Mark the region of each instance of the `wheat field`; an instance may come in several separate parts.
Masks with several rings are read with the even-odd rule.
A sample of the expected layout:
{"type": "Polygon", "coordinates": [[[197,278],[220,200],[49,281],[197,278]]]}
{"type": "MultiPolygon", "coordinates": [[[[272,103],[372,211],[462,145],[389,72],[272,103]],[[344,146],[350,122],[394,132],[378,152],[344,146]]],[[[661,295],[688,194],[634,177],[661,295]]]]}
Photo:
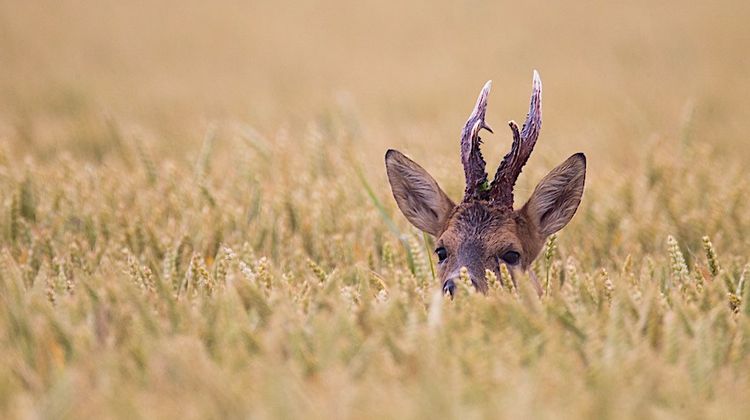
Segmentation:
{"type": "Polygon", "coordinates": [[[750,406],[750,186],[746,167],[750,157],[750,3],[734,0],[710,2],[469,2],[221,1],[2,1],[0,9],[0,419],[219,418],[749,418],[750,406]],[[532,268],[546,289],[539,298],[524,280],[511,290],[494,283],[486,297],[461,284],[455,300],[442,296],[434,273],[433,241],[412,227],[398,211],[386,179],[383,156],[388,147],[407,153],[431,172],[454,200],[460,199],[464,182],[458,154],[459,132],[484,81],[494,79],[487,119],[497,130],[485,139],[484,154],[492,170],[510,146],[511,134],[501,129],[506,121],[524,119],[534,68],[544,80],[544,128],[516,189],[521,204],[546,172],[573,153],[586,152],[589,164],[583,202],[571,223],[548,242],[532,268]]]}

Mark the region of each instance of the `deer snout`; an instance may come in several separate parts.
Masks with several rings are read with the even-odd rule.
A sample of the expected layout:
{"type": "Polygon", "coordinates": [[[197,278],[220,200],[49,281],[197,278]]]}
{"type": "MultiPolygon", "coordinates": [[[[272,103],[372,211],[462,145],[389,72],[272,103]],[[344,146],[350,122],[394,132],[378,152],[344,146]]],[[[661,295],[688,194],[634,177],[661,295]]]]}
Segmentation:
{"type": "Polygon", "coordinates": [[[456,287],[456,283],[453,278],[448,278],[443,284],[443,292],[444,294],[448,294],[453,298],[455,294],[456,287]]]}
{"type": "MultiPolygon", "coordinates": [[[[443,294],[450,294],[451,298],[455,297],[456,286],[461,280],[460,276],[459,271],[455,272],[450,274],[443,284],[443,294]]],[[[477,291],[482,293],[486,293],[487,289],[486,283],[484,278],[472,273],[471,269],[468,274],[472,285],[477,291]]]]}

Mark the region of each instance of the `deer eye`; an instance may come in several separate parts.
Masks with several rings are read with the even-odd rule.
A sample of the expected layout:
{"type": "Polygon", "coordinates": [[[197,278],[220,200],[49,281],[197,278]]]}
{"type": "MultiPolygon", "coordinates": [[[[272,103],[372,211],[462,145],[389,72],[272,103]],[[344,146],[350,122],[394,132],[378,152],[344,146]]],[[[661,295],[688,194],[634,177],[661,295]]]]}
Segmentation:
{"type": "Polygon", "coordinates": [[[509,251],[505,253],[504,253],[501,258],[506,263],[510,265],[515,265],[519,263],[520,259],[520,254],[517,252],[513,251],[509,251]]]}
{"type": "Polygon", "coordinates": [[[443,262],[447,257],[447,251],[444,247],[440,247],[436,249],[435,252],[438,258],[438,262],[443,262]]]}

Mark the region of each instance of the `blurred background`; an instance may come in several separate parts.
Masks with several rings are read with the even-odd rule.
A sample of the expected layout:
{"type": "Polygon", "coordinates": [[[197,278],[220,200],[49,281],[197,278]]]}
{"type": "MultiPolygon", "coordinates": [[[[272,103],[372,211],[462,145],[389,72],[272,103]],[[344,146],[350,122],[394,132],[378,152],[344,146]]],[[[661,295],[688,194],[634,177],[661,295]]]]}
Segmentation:
{"type": "MultiPolygon", "coordinates": [[[[280,1],[43,1],[1,1],[0,12],[0,138],[26,153],[43,154],[62,148],[85,153],[105,135],[107,118],[153,132],[166,153],[180,153],[189,144],[199,144],[207,123],[242,121],[265,133],[284,127],[292,130],[342,108],[353,114],[360,126],[362,150],[401,146],[425,160],[427,152],[457,153],[457,135],[484,81],[494,80],[488,122],[501,128],[508,119],[523,120],[527,105],[532,69],[538,69],[544,82],[545,125],[539,153],[560,160],[578,149],[589,153],[594,166],[628,165],[634,154],[659,138],[683,136],[731,149],[734,156],[748,157],[750,70],[750,3],[733,0],[709,2],[624,2],[414,1],[410,2],[280,1]]],[[[503,130],[488,140],[490,166],[505,150],[511,137],[503,130]]]]}
{"type": "Polygon", "coordinates": [[[134,174],[141,165],[149,176],[170,179],[167,162],[187,171],[209,147],[215,167],[204,171],[210,188],[223,190],[229,203],[238,194],[221,185],[251,178],[266,191],[264,201],[304,200],[334,185],[372,211],[356,174],[360,170],[400,227],[409,229],[391,201],[382,156],[387,147],[401,149],[430,171],[455,200],[464,188],[458,153],[458,135],[483,83],[494,80],[487,119],[497,133],[485,136],[484,154],[491,172],[510,146],[510,132],[503,127],[508,120],[523,121],[527,109],[533,68],[540,72],[544,85],[544,126],[539,143],[516,188],[520,204],[547,171],[573,153],[583,150],[588,157],[587,193],[573,235],[600,228],[607,234],[597,246],[597,254],[625,257],[638,242],[642,250],[661,249],[665,235],[676,232],[697,248],[701,235],[710,234],[722,245],[739,244],[742,228],[750,222],[741,216],[746,194],[744,164],[750,157],[750,77],[750,3],[732,0],[709,2],[572,2],[416,1],[412,2],[278,1],[22,1],[0,2],[0,150],[19,163],[25,160],[53,168],[62,156],[74,163],[104,164],[114,172],[134,174]],[[669,221],[657,228],[641,222],[657,218],[669,221]]]}
{"type": "Polygon", "coordinates": [[[750,263],[750,183],[746,167],[750,157],[750,2],[737,0],[693,1],[392,1],[0,0],[0,360],[0,418],[561,418],[747,418],[750,390],[750,263]],[[459,200],[465,184],[459,160],[459,133],[485,81],[494,80],[486,119],[496,131],[483,137],[488,170],[492,172],[511,144],[507,120],[524,121],[535,68],[544,83],[544,124],[539,141],[515,188],[519,206],[549,170],[577,151],[588,155],[586,187],[579,211],[531,268],[552,290],[539,301],[523,291],[476,296],[443,301],[433,270],[433,244],[404,219],[392,198],[383,163],[384,150],[397,147],[426,168],[453,199],[459,200]]]}

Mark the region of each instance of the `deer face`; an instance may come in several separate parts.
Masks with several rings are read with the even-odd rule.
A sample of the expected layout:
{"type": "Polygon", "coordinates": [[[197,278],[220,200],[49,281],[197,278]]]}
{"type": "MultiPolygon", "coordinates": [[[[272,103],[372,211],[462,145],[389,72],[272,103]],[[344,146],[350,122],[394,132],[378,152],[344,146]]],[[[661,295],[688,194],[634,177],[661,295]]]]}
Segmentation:
{"type": "Polygon", "coordinates": [[[538,255],[547,237],[561,229],[571,220],[579,205],[584,187],[586,160],[582,153],[575,154],[550,172],[537,186],[526,204],[514,211],[512,188],[536,141],[541,123],[541,83],[535,71],[531,110],[522,131],[514,123],[510,123],[514,136],[513,148],[503,160],[492,183],[488,184],[484,170],[484,162],[478,147],[480,140],[477,132],[483,128],[490,129],[483,120],[489,83],[484,88],[464,130],[462,138],[462,156],[467,183],[464,200],[456,205],[442,190],[432,176],[416,163],[398,151],[388,150],[385,157],[387,173],[394,197],[402,213],[414,226],[436,238],[436,253],[438,268],[444,291],[453,295],[461,267],[466,267],[473,285],[481,292],[486,292],[485,270],[493,271],[498,277],[501,263],[507,265],[511,273],[526,270],[538,255]]]}

